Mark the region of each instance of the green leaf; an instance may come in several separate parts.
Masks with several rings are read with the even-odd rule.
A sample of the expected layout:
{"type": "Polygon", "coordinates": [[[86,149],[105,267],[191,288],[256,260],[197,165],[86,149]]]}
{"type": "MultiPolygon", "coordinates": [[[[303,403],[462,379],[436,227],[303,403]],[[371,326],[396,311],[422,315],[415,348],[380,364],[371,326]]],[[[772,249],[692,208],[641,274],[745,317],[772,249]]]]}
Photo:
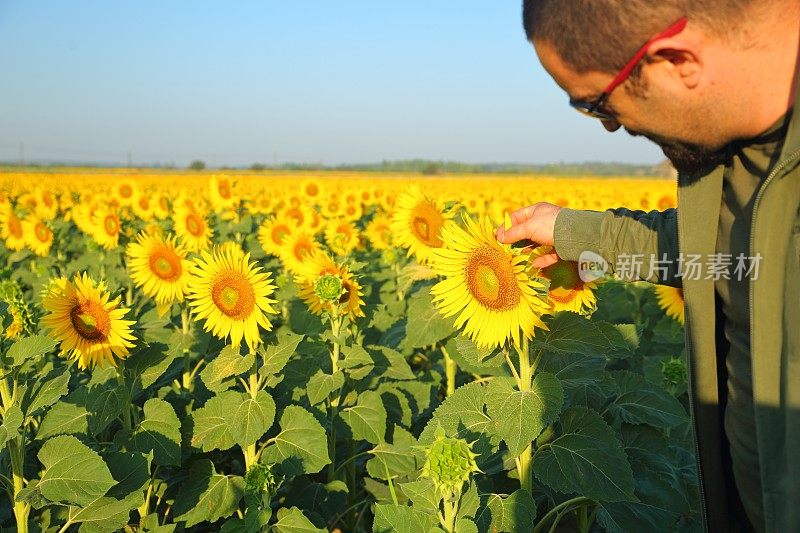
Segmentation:
{"type": "Polygon", "coordinates": [[[487,412],[494,422],[498,434],[506,444],[511,455],[517,456],[536,439],[543,429],[555,421],[563,405],[564,394],[560,381],[553,374],[538,372],[532,383],[531,389],[527,391],[519,391],[514,386],[514,380],[510,378],[496,378],[489,383],[486,394],[487,412]]]}
{"type": "Polygon", "coordinates": [[[176,521],[185,521],[185,526],[188,528],[205,521],[214,522],[221,518],[230,516],[238,509],[239,503],[244,493],[245,482],[241,476],[229,476],[217,474],[214,469],[213,463],[208,458],[199,458],[191,466],[188,479],[181,485],[175,500],[173,511],[176,521]]]}
{"type": "Polygon", "coordinates": [[[263,450],[261,462],[268,464],[278,464],[282,473],[287,475],[312,474],[318,472],[331,461],[328,454],[326,432],[313,415],[300,406],[289,405],[284,411],[280,420],[281,432],[272,439],[272,444],[263,450]]]}
{"type": "Polygon", "coordinates": [[[611,412],[619,416],[623,421],[634,424],[647,424],[665,429],[676,427],[686,421],[687,415],[681,403],[665,390],[649,382],[641,375],[626,371],[612,372],[614,380],[617,385],[617,398],[611,405],[611,412]]]}
{"type": "Polygon", "coordinates": [[[608,349],[606,354],[609,358],[620,359],[624,359],[633,356],[637,345],[633,344],[634,338],[631,338],[631,334],[635,335],[636,327],[634,324],[620,325],[614,325],[607,322],[598,321],[593,322],[608,344],[608,349]]]}
{"type": "Polygon", "coordinates": [[[417,442],[411,433],[398,426],[394,426],[392,444],[382,442],[369,451],[375,456],[366,463],[367,471],[371,477],[386,480],[387,471],[392,477],[410,475],[417,471],[417,457],[419,453],[415,449],[417,442]]]}
{"type": "Polygon", "coordinates": [[[474,342],[467,337],[457,336],[447,341],[446,348],[449,355],[457,364],[459,369],[467,373],[485,376],[503,376],[510,375],[504,364],[504,357],[502,352],[491,349],[478,349],[474,342]]]}
{"type": "Polygon", "coordinates": [[[399,484],[398,486],[401,492],[412,502],[413,508],[424,512],[435,513],[439,513],[439,503],[441,498],[432,480],[425,478],[418,479],[420,480],[399,484]]]}
{"type": "Polygon", "coordinates": [[[0,425],[0,450],[4,446],[5,442],[17,436],[19,429],[22,425],[24,418],[22,411],[19,406],[13,405],[7,409],[3,417],[2,425],[0,425]]]}
{"type": "Polygon", "coordinates": [[[318,528],[303,514],[301,510],[295,507],[288,508],[282,508],[278,510],[277,515],[278,521],[273,525],[273,530],[278,533],[326,533],[327,530],[318,528]]]}
{"type": "Polygon", "coordinates": [[[64,399],[59,401],[47,411],[36,435],[36,440],[43,440],[59,434],[84,434],[88,433],[90,414],[85,406],[87,391],[86,386],[82,386],[71,393],[64,399]]]}
{"type": "Polygon", "coordinates": [[[667,479],[635,460],[633,466],[636,483],[636,494],[640,501],[636,502],[603,502],[596,518],[606,531],[613,533],[626,533],[630,531],[649,530],[653,531],[666,530],[675,531],[679,530],[678,523],[681,517],[681,513],[688,511],[688,503],[682,493],[675,489],[667,479]]]}
{"type": "Polygon", "coordinates": [[[344,384],[344,375],[340,370],[330,375],[320,369],[309,379],[306,390],[309,401],[312,406],[320,403],[327,399],[333,393],[339,391],[344,384]]]}
{"type": "Polygon", "coordinates": [[[27,389],[22,402],[22,406],[27,416],[31,416],[41,409],[49,407],[58,401],[60,398],[68,393],[68,385],[70,377],[70,373],[67,367],[63,367],[53,370],[43,377],[38,379],[35,384],[27,389]]]}
{"type": "Polygon", "coordinates": [[[151,398],[144,403],[144,418],[132,435],[132,449],[145,453],[152,451],[154,455],[154,463],[161,466],[180,465],[181,461],[180,437],[180,422],[171,404],[158,398],[151,398]]]}
{"type": "Polygon", "coordinates": [[[451,396],[446,398],[434,412],[432,418],[423,431],[419,439],[420,444],[424,445],[434,441],[435,426],[439,425],[444,429],[448,436],[464,438],[476,433],[488,433],[492,424],[492,419],[484,412],[486,388],[480,383],[473,382],[458,388],[451,396]]]}
{"type": "Polygon", "coordinates": [[[207,388],[211,391],[217,393],[221,392],[229,388],[233,384],[225,380],[243,373],[249,370],[252,366],[254,359],[253,353],[246,356],[240,355],[239,351],[230,346],[226,346],[215,359],[208,364],[200,373],[200,377],[207,388]]]}
{"type": "Polygon", "coordinates": [[[383,346],[367,346],[375,363],[376,374],[381,377],[398,380],[413,380],[417,378],[402,354],[390,348],[383,346]]]}
{"type": "Polygon", "coordinates": [[[617,435],[595,411],[581,407],[574,407],[564,411],[561,416],[561,435],[538,449],[533,457],[533,469],[536,476],[541,482],[562,493],[579,493],[598,501],[635,501],[634,491],[634,481],[631,467],[617,435]]]}
{"type": "Polygon", "coordinates": [[[431,345],[444,339],[453,334],[454,330],[453,326],[454,318],[443,318],[432,302],[432,297],[428,286],[424,286],[410,297],[408,301],[407,321],[403,346],[410,348],[419,348],[431,345]]]}
{"type": "Polygon", "coordinates": [[[26,360],[36,358],[51,351],[56,346],[57,341],[47,336],[41,335],[26,337],[19,340],[12,344],[7,353],[7,357],[11,359],[11,366],[21,366],[26,360]]]}
{"type": "Polygon", "coordinates": [[[354,440],[365,440],[373,444],[378,444],[384,441],[386,430],[386,422],[387,414],[379,394],[373,391],[365,391],[358,396],[357,405],[341,410],[339,415],[350,428],[352,432],[354,440]]]}
{"type": "Polygon", "coordinates": [[[63,435],[47,440],[39,451],[38,458],[44,466],[44,471],[38,484],[38,489],[44,497],[53,502],[84,506],[103,495],[116,483],[107,466],[100,456],[73,436],[63,435]]]}
{"type": "Polygon", "coordinates": [[[211,451],[216,449],[225,450],[233,446],[236,442],[230,430],[232,424],[230,418],[239,407],[242,397],[242,393],[235,391],[227,391],[209,399],[204,406],[192,412],[191,416],[193,427],[191,445],[200,448],[205,452],[211,451]]]}
{"type": "Polygon", "coordinates": [[[525,533],[532,531],[537,512],[536,504],[529,492],[519,489],[506,497],[496,494],[489,495],[487,503],[476,518],[476,522],[484,525],[484,530],[496,532],[525,533]]]}
{"type": "Polygon", "coordinates": [[[373,533],[416,533],[427,532],[431,529],[438,526],[438,521],[435,514],[416,509],[406,506],[401,506],[390,504],[377,504],[375,507],[375,515],[373,525],[373,533]]]}
{"type": "Polygon", "coordinates": [[[70,506],[68,512],[68,519],[72,522],[81,524],[79,533],[104,533],[110,531],[118,531],[128,524],[131,510],[135,509],[143,503],[143,494],[135,494],[121,500],[111,497],[99,497],[83,507],[70,506]]]}
{"type": "Polygon", "coordinates": [[[86,409],[90,412],[88,423],[89,434],[97,435],[122,413],[124,408],[129,408],[130,404],[127,391],[114,379],[94,386],[90,386],[86,398],[86,409]]]}
{"type": "Polygon", "coordinates": [[[242,400],[232,416],[227,418],[231,435],[240,447],[244,448],[254,443],[266,433],[273,424],[276,408],[274,400],[265,390],[259,390],[255,399],[246,394],[242,394],[242,400]]]}
{"type": "Polygon", "coordinates": [[[117,484],[110,489],[106,495],[118,499],[122,499],[137,493],[142,501],[139,505],[144,502],[142,491],[144,491],[150,481],[150,466],[152,459],[152,454],[145,455],[138,452],[109,452],[104,458],[109,469],[117,484]]]}
{"type": "Polygon", "coordinates": [[[259,352],[263,355],[264,364],[259,370],[259,375],[271,375],[278,374],[284,367],[290,358],[296,351],[300,343],[303,339],[305,335],[296,334],[289,331],[285,331],[278,334],[278,341],[277,345],[269,345],[265,347],[260,347],[259,352]]]}
{"type": "MultiPolygon", "coordinates": [[[[152,385],[165,374],[174,361],[180,357],[182,358],[182,354],[181,350],[171,349],[166,345],[161,343],[154,343],[136,351],[127,358],[124,363],[125,369],[130,371],[134,378],[139,380],[142,389],[146,389],[152,385]]],[[[182,333],[178,331],[173,333],[172,339],[182,338],[182,333]]]]}
{"type": "Polygon", "coordinates": [[[353,380],[360,380],[367,376],[373,369],[375,365],[373,360],[369,353],[360,345],[354,345],[350,346],[342,346],[341,350],[344,357],[339,363],[339,367],[353,380]]]}
{"type": "Polygon", "coordinates": [[[537,335],[531,342],[532,349],[541,349],[548,353],[563,354],[578,354],[604,357],[611,347],[609,342],[598,327],[587,318],[572,312],[563,311],[556,313],[548,323],[549,331],[544,331],[537,335]]]}

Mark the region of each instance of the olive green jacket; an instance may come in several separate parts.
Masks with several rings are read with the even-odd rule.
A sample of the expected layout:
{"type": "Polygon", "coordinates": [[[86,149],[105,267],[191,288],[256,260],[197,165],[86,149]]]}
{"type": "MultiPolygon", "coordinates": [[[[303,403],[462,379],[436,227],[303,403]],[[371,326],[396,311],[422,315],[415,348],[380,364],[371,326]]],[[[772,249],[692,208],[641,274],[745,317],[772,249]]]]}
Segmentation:
{"type": "MultiPolygon", "coordinates": [[[[761,254],[758,276],[750,281],[751,346],[753,393],[756,412],[756,427],[766,531],[775,533],[800,532],[800,92],[798,88],[793,115],[779,161],[756,194],[751,232],[750,257],[761,254]]],[[[663,272],[656,268],[650,273],[649,257],[676,259],[680,255],[700,254],[704,258],[716,250],[724,167],[719,168],[697,180],[678,177],[678,208],[660,212],[633,212],[622,209],[598,212],[561,209],[556,222],[555,249],[562,258],[575,262],[586,249],[602,255],[613,270],[620,254],[644,254],[641,278],[656,282],[662,281],[663,272]]],[[[686,340],[689,368],[689,390],[699,465],[703,515],[706,529],[713,532],[729,532],[729,510],[724,491],[722,459],[723,417],[721,401],[726,393],[724,380],[718,372],[718,364],[724,372],[724,356],[717,357],[717,318],[722,310],[716,305],[714,279],[684,279],[686,340]]]]}

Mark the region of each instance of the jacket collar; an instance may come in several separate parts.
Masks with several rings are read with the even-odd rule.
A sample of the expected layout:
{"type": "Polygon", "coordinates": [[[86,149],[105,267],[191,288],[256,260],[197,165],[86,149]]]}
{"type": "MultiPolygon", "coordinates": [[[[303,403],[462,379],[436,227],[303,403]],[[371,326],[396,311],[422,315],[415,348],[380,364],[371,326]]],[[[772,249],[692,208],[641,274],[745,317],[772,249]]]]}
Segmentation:
{"type": "Polygon", "coordinates": [[[800,149],[800,58],[796,70],[795,97],[792,115],[781,155],[780,160],[786,159],[790,155],[800,149]]]}

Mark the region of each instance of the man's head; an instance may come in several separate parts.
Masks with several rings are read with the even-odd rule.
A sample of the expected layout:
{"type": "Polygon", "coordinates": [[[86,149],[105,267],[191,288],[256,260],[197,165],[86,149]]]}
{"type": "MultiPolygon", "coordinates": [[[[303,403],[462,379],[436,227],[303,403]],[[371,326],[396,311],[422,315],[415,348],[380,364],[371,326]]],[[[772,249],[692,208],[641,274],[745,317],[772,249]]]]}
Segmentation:
{"type": "Polygon", "coordinates": [[[689,23],[678,34],[654,40],[626,82],[612,92],[602,110],[614,118],[603,123],[611,131],[623,126],[631,134],[645,136],[660,145],[667,156],[680,171],[693,173],[725,160],[725,146],[748,133],[741,120],[753,95],[750,87],[735,86],[757,66],[748,64],[765,36],[753,34],[758,21],[765,19],[773,3],[782,4],[782,0],[662,0],[524,0],[523,21],[528,39],[533,43],[544,67],[573,100],[594,101],[643,45],[685,16],[689,23]]]}

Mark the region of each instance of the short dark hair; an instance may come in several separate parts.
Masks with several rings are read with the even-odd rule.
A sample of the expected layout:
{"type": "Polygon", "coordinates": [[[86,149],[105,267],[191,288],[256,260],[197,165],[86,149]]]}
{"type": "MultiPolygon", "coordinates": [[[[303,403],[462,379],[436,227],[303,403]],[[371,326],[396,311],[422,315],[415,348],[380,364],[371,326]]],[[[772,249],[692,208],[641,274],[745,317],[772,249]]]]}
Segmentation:
{"type": "Polygon", "coordinates": [[[613,73],[619,70],[643,44],[655,34],[663,30],[683,16],[702,24],[717,34],[733,33],[737,18],[741,19],[744,11],[761,0],[523,0],[523,25],[529,41],[540,40],[553,46],[563,61],[579,73],[592,70],[613,73]]]}

